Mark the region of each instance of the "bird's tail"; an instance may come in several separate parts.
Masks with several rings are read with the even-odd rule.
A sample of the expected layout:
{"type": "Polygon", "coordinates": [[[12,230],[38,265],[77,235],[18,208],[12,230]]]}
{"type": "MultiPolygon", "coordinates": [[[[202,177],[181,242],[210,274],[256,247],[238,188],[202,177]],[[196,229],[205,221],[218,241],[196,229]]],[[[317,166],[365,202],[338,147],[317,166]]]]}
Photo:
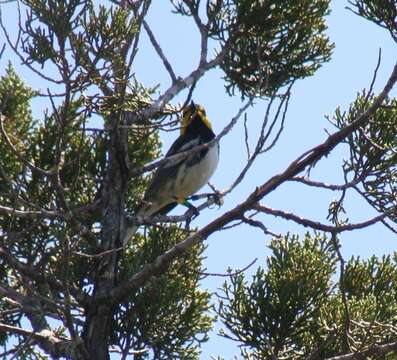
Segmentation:
{"type": "MultiPolygon", "coordinates": [[[[140,205],[140,206],[136,211],[135,216],[149,216],[153,214],[154,208],[153,210],[153,205],[149,203],[144,203],[140,205]]],[[[130,226],[126,226],[125,234],[123,240],[123,246],[125,246],[128,242],[135,234],[137,231],[139,227],[139,225],[134,225],[130,226]]]]}

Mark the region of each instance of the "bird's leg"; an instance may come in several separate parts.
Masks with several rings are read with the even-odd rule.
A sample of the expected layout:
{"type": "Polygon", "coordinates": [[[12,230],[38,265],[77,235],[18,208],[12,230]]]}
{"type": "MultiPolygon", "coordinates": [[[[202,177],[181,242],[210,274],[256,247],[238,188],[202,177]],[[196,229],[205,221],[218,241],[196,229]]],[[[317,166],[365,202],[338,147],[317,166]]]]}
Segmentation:
{"type": "Polygon", "coordinates": [[[197,208],[193,205],[186,199],[185,199],[180,203],[189,209],[189,211],[192,211],[193,215],[193,217],[195,217],[199,215],[199,212],[197,208]]]}

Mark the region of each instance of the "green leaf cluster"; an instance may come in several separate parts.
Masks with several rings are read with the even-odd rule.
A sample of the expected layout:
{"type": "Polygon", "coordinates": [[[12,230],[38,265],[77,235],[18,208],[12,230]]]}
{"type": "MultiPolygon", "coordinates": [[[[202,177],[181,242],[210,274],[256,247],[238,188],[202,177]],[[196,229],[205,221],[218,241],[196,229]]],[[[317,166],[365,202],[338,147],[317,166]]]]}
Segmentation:
{"type": "Polygon", "coordinates": [[[303,1],[292,0],[284,1],[237,0],[228,2],[230,8],[228,16],[224,19],[230,24],[220,26],[228,28],[228,37],[222,40],[222,46],[231,46],[221,66],[225,73],[226,87],[229,94],[234,94],[237,88],[243,96],[268,96],[274,94],[281,88],[296,80],[312,75],[325,62],[329,60],[333,46],[325,34],[326,26],[324,17],[329,11],[329,0],[303,1]]]}
{"type": "MultiPolygon", "coordinates": [[[[343,167],[345,173],[348,178],[362,178],[360,183],[363,187],[359,191],[371,205],[375,207],[378,211],[387,213],[389,218],[394,221],[397,220],[395,212],[396,202],[397,172],[397,103],[396,99],[388,98],[384,103],[371,117],[367,125],[354,132],[344,141],[349,145],[350,156],[344,163],[343,167]]],[[[359,94],[346,112],[342,112],[340,108],[336,109],[335,114],[331,122],[339,128],[342,128],[348,125],[355,119],[366,111],[374,101],[374,96],[363,93],[359,94]]]]}
{"type": "MultiPolygon", "coordinates": [[[[220,66],[224,73],[225,86],[229,95],[241,94],[242,98],[251,96],[260,97],[272,96],[282,88],[297,80],[310,76],[325,62],[330,60],[333,45],[325,33],[326,27],[325,17],[329,12],[329,0],[291,0],[283,1],[273,0],[269,1],[257,0],[220,0],[208,2],[205,9],[207,21],[206,28],[209,37],[215,40],[221,49],[227,47],[226,55],[220,66]]],[[[176,13],[186,16],[194,16],[200,13],[200,1],[194,1],[172,0],[176,13]]]]}
{"type": "MultiPolygon", "coordinates": [[[[136,350],[147,349],[136,359],[142,359],[159,358],[197,359],[200,353],[199,348],[200,344],[208,340],[207,332],[212,328],[212,319],[208,312],[210,296],[208,292],[199,288],[200,273],[203,256],[204,246],[200,243],[184,256],[175,261],[171,267],[163,272],[160,276],[152,278],[140,289],[129,297],[128,301],[119,304],[115,321],[113,342],[122,348],[131,347],[136,350]]],[[[125,279],[139,271],[146,264],[153,261],[171,247],[178,243],[182,237],[186,237],[187,233],[183,228],[171,227],[149,229],[147,236],[139,236],[134,243],[123,256],[121,264],[122,274],[125,279]]]]}
{"type": "Polygon", "coordinates": [[[314,354],[320,359],[359,350],[375,344],[381,344],[396,341],[397,335],[395,329],[397,314],[397,256],[385,256],[379,259],[375,257],[365,260],[353,257],[344,265],[344,275],[341,282],[336,281],[338,257],[332,241],[318,234],[307,234],[302,241],[296,236],[289,235],[282,239],[273,240],[270,246],[272,254],[268,259],[266,268],[259,267],[251,281],[247,280],[244,274],[232,274],[230,281],[223,285],[218,313],[226,328],[220,334],[241,344],[243,358],[269,358],[273,355],[280,359],[304,359],[314,354]]]}

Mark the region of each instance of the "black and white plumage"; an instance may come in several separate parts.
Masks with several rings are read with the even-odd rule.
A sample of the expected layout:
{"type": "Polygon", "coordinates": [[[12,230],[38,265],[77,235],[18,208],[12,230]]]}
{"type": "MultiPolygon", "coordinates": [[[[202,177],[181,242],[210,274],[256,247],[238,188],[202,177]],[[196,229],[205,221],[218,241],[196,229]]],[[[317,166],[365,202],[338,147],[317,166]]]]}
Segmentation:
{"type": "MultiPolygon", "coordinates": [[[[179,203],[183,203],[187,198],[195,193],[209,181],[217,166],[219,158],[219,144],[217,143],[210,147],[188,155],[177,162],[172,161],[169,163],[166,162],[156,170],[150,183],[145,193],[143,201],[136,213],[137,216],[149,216],[165,214],[171,210],[179,203]]],[[[183,112],[180,136],[174,142],[166,154],[166,158],[182,152],[188,151],[199,145],[207,143],[215,138],[212,127],[203,107],[192,102],[183,112]]],[[[124,245],[135,233],[138,226],[133,226],[127,229],[124,239],[124,245]]]]}

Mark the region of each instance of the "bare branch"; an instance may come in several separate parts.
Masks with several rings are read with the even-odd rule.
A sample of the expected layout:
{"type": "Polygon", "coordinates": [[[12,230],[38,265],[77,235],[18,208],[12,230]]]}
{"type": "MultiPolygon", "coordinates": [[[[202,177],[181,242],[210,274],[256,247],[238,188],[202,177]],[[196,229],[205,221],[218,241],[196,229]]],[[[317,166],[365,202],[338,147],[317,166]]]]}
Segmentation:
{"type": "Polygon", "coordinates": [[[124,247],[121,247],[117,248],[108,250],[95,254],[88,254],[76,251],[73,253],[75,254],[82,257],[89,258],[97,258],[112,254],[112,253],[117,252],[119,252],[125,249],[124,247]]]}
{"type": "Polygon", "coordinates": [[[309,186],[315,187],[332,190],[333,191],[341,191],[345,190],[349,188],[353,188],[367,176],[367,174],[363,172],[360,176],[354,179],[353,180],[342,185],[330,184],[324,182],[316,181],[311,180],[306,177],[300,176],[296,176],[289,180],[292,181],[299,182],[309,186]]]}
{"type": "MultiPolygon", "coordinates": [[[[151,117],[160,110],[168,103],[179,93],[186,88],[194,84],[209,70],[219,65],[222,61],[226,54],[229,49],[229,41],[215,57],[211,60],[199,65],[200,66],[189,74],[189,75],[182,79],[178,78],[176,83],[171,86],[156,100],[148,107],[141,112],[138,116],[143,119],[147,119],[151,117]]],[[[132,121],[127,117],[127,123],[132,121]]],[[[132,116],[136,116],[136,114],[131,114],[132,116]]]]}
{"type": "Polygon", "coordinates": [[[4,43],[0,51],[0,59],[1,59],[4,53],[6,46],[6,44],[4,43]]]}
{"type": "Polygon", "coordinates": [[[365,100],[365,104],[367,103],[369,99],[373,92],[373,88],[376,80],[378,71],[381,63],[382,53],[381,48],[379,48],[378,55],[377,63],[375,68],[372,80],[370,85],[369,90],[366,96],[365,100]]]}
{"type": "Polygon", "coordinates": [[[251,153],[249,144],[248,139],[249,139],[247,123],[247,116],[245,113],[244,118],[244,138],[246,150],[247,158],[248,162],[250,158],[251,157],[251,153]]]}
{"type": "Polygon", "coordinates": [[[271,109],[276,97],[275,95],[271,98],[266,110],[260,134],[258,138],[254,152],[250,156],[247,161],[244,167],[228,189],[223,192],[223,196],[229,193],[235,188],[239,185],[244,178],[246,174],[251,167],[258,155],[262,154],[264,152],[270,150],[274,146],[280,135],[282,131],[290,96],[291,84],[288,89],[286,93],[281,100],[275,115],[271,124],[268,130],[265,135],[265,132],[268,122],[271,109]],[[264,146],[273,129],[274,126],[277,121],[280,114],[281,108],[285,104],[284,110],[282,115],[282,119],[280,128],[276,136],[270,145],[265,149],[263,149],[264,146]]]}
{"type": "Polygon", "coordinates": [[[0,205],[0,214],[12,215],[17,217],[24,218],[34,219],[35,218],[42,217],[53,218],[59,216],[59,214],[53,211],[41,210],[37,211],[33,210],[20,210],[0,205]]]}
{"type": "Polygon", "coordinates": [[[145,20],[142,21],[143,26],[145,29],[154,48],[161,59],[163,63],[171,78],[173,84],[177,82],[177,78],[174,72],[170,63],[166,57],[161,47],[157,41],[152,31],[149,26],[145,20]]]}
{"type": "Polygon", "coordinates": [[[273,237],[277,238],[281,238],[281,234],[277,234],[267,229],[267,227],[261,222],[250,217],[242,216],[242,218],[241,218],[243,222],[251,226],[256,227],[262,230],[265,235],[270,235],[273,237]]]}
{"type": "Polygon", "coordinates": [[[317,230],[334,233],[334,232],[338,233],[346,231],[350,231],[364,228],[372,225],[384,219],[388,215],[384,214],[381,214],[361,223],[348,224],[335,226],[324,224],[307,219],[291,213],[280,210],[277,210],[258,204],[253,206],[254,210],[278,217],[281,217],[287,220],[291,220],[301,225],[317,230]]]}
{"type": "Polygon", "coordinates": [[[237,270],[233,272],[223,273],[216,273],[200,272],[199,274],[205,277],[213,276],[214,277],[230,277],[235,276],[244,272],[254,265],[258,259],[256,258],[247,265],[241,269],[237,270]]]}

